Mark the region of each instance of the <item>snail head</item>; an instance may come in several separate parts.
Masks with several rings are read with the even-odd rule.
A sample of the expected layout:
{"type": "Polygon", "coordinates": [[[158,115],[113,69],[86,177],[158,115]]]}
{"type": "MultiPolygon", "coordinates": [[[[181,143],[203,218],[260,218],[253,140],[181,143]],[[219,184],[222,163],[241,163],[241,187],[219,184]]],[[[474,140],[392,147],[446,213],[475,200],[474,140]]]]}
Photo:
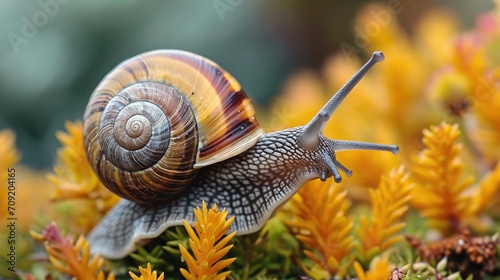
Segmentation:
{"type": "Polygon", "coordinates": [[[346,150],[373,150],[388,151],[397,154],[399,150],[398,146],[394,145],[387,145],[364,142],[337,140],[329,139],[322,135],[324,127],[337,108],[353,88],[362,78],[376,63],[384,60],[383,52],[375,51],[371,57],[351,78],[324,106],[313,118],[309,123],[304,126],[303,132],[298,139],[298,144],[305,150],[320,150],[321,157],[320,158],[321,164],[326,168],[319,178],[324,181],[328,177],[327,170],[331,173],[337,183],[342,180],[339,170],[343,171],[347,176],[351,176],[353,172],[338,162],[335,156],[335,151],[346,150]]]}

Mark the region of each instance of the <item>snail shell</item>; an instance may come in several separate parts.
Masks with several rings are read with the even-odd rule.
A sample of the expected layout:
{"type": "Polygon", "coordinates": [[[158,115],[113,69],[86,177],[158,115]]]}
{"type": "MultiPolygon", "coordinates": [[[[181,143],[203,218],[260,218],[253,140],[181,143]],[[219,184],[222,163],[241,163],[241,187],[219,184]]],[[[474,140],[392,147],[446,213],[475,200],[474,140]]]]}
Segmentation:
{"type": "Polygon", "coordinates": [[[91,96],[84,114],[84,143],[88,158],[94,170],[106,187],[121,197],[139,203],[154,203],[171,200],[189,185],[201,168],[237,155],[253,146],[263,133],[256,118],[253,106],[238,82],[227,72],[211,60],[189,52],[176,50],[159,50],[142,54],[125,61],[112,70],[101,82],[91,96]]]}

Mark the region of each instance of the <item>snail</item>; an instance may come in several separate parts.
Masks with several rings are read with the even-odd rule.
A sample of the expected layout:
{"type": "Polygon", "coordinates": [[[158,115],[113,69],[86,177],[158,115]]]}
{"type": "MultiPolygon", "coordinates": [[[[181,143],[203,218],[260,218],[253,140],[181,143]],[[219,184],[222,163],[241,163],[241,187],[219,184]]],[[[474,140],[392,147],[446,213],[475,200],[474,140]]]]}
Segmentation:
{"type": "Polygon", "coordinates": [[[110,259],[119,259],[134,251],[136,243],[159,236],[167,227],[182,224],[182,218],[193,223],[194,217],[192,210],[204,201],[209,205],[215,203],[226,208],[235,219],[231,227],[240,235],[258,231],[276,209],[291,197],[306,181],[319,178],[324,181],[332,176],[337,183],[342,180],[339,169],[349,176],[353,173],[336,160],[336,150],[380,150],[398,153],[398,146],[329,139],[321,134],[325,124],[350,91],[374,64],[384,59],[382,52],[374,52],[369,60],[327,103],[307,125],[265,134],[258,122],[251,102],[235,78],[211,60],[189,52],[177,50],[157,50],[138,55],[117,65],[101,82],[92,94],[84,114],[84,143],[88,159],[94,171],[106,187],[123,198],[109,211],[88,236],[92,251],[110,259]]]}

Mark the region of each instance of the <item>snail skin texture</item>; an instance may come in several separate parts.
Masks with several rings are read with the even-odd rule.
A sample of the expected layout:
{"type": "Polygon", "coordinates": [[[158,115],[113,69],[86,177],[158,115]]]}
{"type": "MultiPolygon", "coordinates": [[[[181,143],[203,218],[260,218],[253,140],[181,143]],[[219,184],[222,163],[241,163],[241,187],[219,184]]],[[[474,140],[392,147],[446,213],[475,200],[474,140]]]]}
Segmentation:
{"type": "Polygon", "coordinates": [[[99,223],[88,236],[92,251],[110,259],[123,258],[135,249],[135,244],[158,236],[168,227],[182,224],[182,219],[194,222],[193,208],[200,206],[203,200],[209,205],[216,203],[236,217],[230,229],[241,235],[258,231],[276,209],[290,198],[306,181],[316,179],[325,180],[332,175],[337,183],[342,181],[338,169],[350,176],[352,172],[336,160],[336,150],[380,150],[398,153],[398,146],[329,139],[321,134],[325,124],[346,96],[373,65],[385,58],[381,52],[375,52],[370,59],[327,103],[307,125],[265,134],[258,124],[252,104],[239,84],[231,75],[211,60],[192,53],[176,50],[157,50],[136,56],[118,65],[101,82],[91,96],[84,114],[84,143],[89,161],[97,175],[107,188],[123,198],[99,223]]]}

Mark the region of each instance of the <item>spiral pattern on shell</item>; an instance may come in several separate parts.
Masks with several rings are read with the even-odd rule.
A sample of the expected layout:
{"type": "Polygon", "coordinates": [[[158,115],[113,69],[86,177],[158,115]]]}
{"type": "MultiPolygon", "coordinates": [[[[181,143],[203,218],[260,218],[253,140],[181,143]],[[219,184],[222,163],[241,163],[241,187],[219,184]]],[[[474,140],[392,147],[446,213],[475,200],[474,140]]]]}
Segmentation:
{"type": "Polygon", "coordinates": [[[105,185],[111,190],[121,196],[134,201],[140,201],[146,197],[151,201],[157,201],[168,200],[175,194],[181,191],[190,183],[197,171],[192,168],[196,158],[197,144],[197,135],[196,120],[188,102],[173,88],[159,83],[145,82],[132,85],[115,96],[108,104],[103,112],[98,132],[100,136],[99,141],[105,157],[109,162],[101,163],[99,172],[105,185]],[[120,184],[114,184],[116,168],[121,171],[120,184]],[[163,180],[154,180],[161,177],[163,180]]]}
{"type": "Polygon", "coordinates": [[[122,197],[138,203],[155,203],[172,199],[191,183],[201,167],[221,161],[240,153],[252,146],[263,133],[255,118],[253,108],[246,95],[234,78],[213,62],[205,58],[188,52],[163,50],[146,53],[127,60],[110,72],[98,86],[91,97],[84,116],[84,142],[88,158],[97,175],[108,189],[122,197]]]}

